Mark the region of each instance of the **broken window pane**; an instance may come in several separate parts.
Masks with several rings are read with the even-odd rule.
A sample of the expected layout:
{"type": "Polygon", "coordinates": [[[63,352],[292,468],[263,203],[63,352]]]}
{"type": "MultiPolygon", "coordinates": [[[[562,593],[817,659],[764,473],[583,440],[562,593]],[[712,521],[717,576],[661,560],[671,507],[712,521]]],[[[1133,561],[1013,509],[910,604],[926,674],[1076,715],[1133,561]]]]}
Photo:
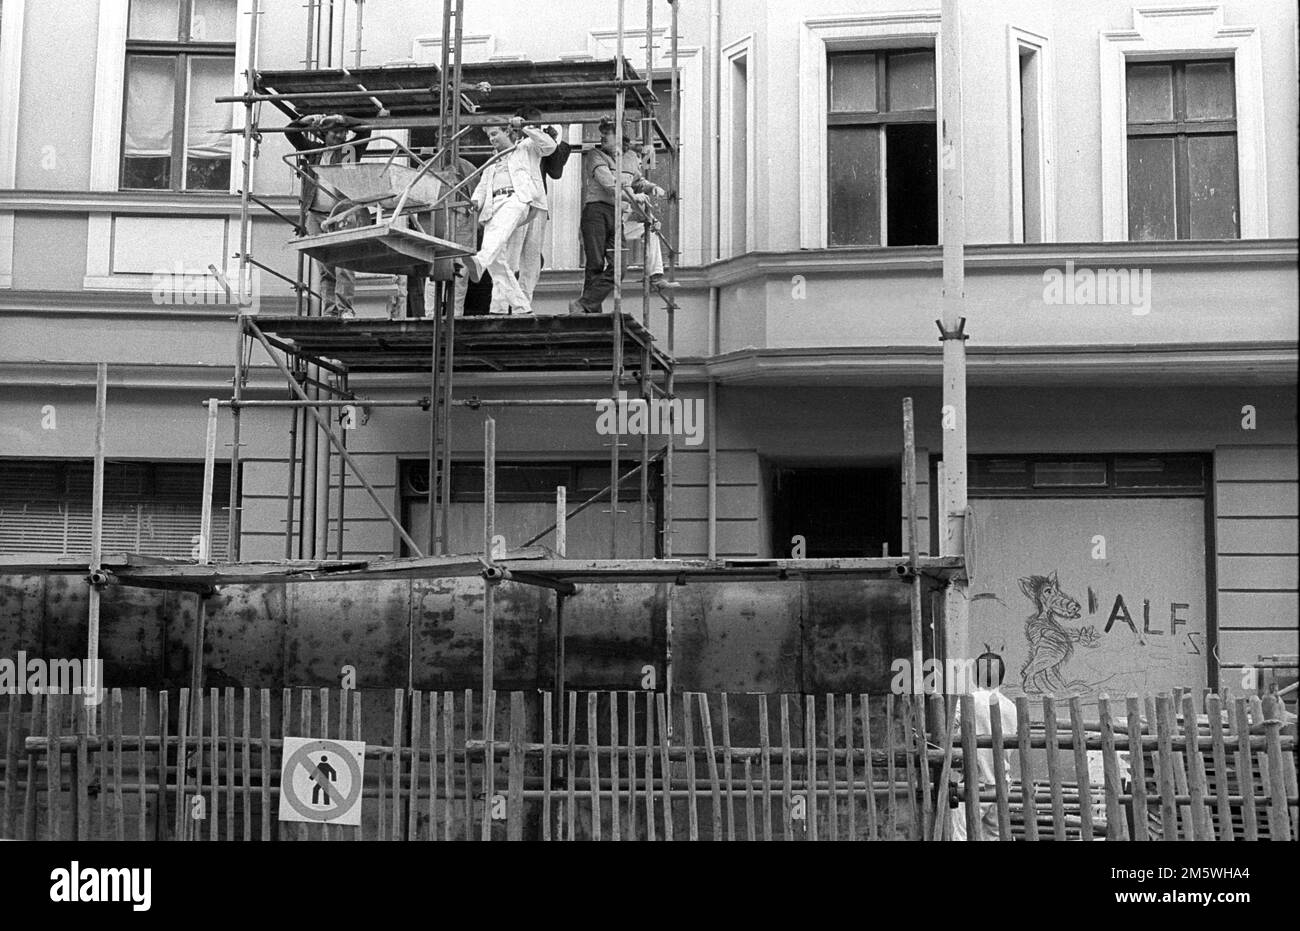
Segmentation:
{"type": "Polygon", "coordinates": [[[1238,236],[1238,208],[1236,142],[1235,134],[1218,135],[1188,135],[1187,140],[1187,152],[1189,199],[1189,236],[1194,239],[1234,238],[1238,236]]]}
{"type": "Polygon", "coordinates": [[[886,128],[887,232],[886,243],[891,246],[916,245],[932,245],[938,243],[938,199],[936,126],[932,123],[889,124],[886,128]]]}
{"type": "Polygon", "coordinates": [[[888,109],[892,111],[919,109],[934,109],[935,103],[934,53],[928,50],[913,52],[892,54],[888,57],[887,71],[888,109]]]}
{"type": "Polygon", "coordinates": [[[1127,121],[1133,123],[1172,120],[1174,116],[1172,66],[1168,64],[1134,64],[1127,67],[1127,121]]]}
{"type": "Polygon", "coordinates": [[[147,40],[175,42],[179,39],[180,19],[179,0],[131,0],[130,5],[128,25],[128,38],[136,40],[147,40]]]}
{"type": "Polygon", "coordinates": [[[1174,139],[1167,137],[1131,137],[1128,141],[1128,214],[1130,240],[1163,240],[1176,238],[1176,210],[1174,154],[1174,139]]]}
{"type": "Polygon", "coordinates": [[[1190,120],[1218,120],[1233,119],[1235,111],[1234,90],[1231,62],[1222,61],[1210,62],[1190,62],[1186,65],[1185,78],[1186,118],[1190,120]]]}
{"type": "Polygon", "coordinates": [[[833,126],[828,129],[829,241],[831,246],[880,244],[880,151],[880,128],[876,126],[860,127],[833,126]]]}
{"type": "Polygon", "coordinates": [[[830,111],[835,112],[875,112],[877,108],[876,56],[867,52],[829,55],[830,111]]]}

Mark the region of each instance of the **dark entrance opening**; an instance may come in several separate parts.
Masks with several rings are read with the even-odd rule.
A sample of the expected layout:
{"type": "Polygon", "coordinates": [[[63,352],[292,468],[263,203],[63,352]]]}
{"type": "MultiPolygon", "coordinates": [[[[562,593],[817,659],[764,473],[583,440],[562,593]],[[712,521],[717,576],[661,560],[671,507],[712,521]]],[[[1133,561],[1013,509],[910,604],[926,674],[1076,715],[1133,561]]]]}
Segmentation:
{"type": "Polygon", "coordinates": [[[901,553],[901,510],[899,469],[890,467],[828,468],[777,468],[774,478],[773,524],[775,556],[788,557],[793,547],[791,539],[797,535],[805,539],[805,555],[810,558],[881,556],[886,545],[891,556],[901,553]]]}

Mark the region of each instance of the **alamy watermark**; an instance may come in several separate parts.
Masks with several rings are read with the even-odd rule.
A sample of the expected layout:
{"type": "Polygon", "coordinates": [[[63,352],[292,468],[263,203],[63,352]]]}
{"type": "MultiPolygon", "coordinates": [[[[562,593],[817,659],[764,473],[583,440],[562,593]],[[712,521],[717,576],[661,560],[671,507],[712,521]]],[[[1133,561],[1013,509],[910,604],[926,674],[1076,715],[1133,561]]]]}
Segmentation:
{"type": "Polygon", "coordinates": [[[617,399],[602,399],[595,404],[598,412],[596,430],[599,435],[682,435],[687,446],[699,446],[703,441],[704,399],[664,398],[629,398],[626,391],[619,391],[617,399]]]}
{"type": "Polygon", "coordinates": [[[238,274],[230,277],[218,273],[214,266],[203,269],[186,268],[183,263],[177,262],[170,268],[160,268],[151,275],[151,295],[153,303],[160,306],[229,306],[238,307],[249,313],[257,313],[260,306],[261,281],[260,270],[251,265],[246,268],[242,282],[238,274]]]}
{"type": "Polygon", "coordinates": [[[0,694],[17,695],[83,695],[85,705],[99,705],[104,700],[103,675],[103,660],[97,660],[93,668],[88,661],[80,658],[47,660],[27,657],[26,651],[18,651],[16,658],[0,658],[0,694]]]}
{"type": "Polygon", "coordinates": [[[1152,295],[1152,272],[1150,268],[1077,268],[1072,260],[1068,260],[1064,269],[1048,268],[1043,273],[1043,301],[1050,305],[1080,305],[1129,306],[1134,316],[1144,316],[1150,312],[1152,295]]]}

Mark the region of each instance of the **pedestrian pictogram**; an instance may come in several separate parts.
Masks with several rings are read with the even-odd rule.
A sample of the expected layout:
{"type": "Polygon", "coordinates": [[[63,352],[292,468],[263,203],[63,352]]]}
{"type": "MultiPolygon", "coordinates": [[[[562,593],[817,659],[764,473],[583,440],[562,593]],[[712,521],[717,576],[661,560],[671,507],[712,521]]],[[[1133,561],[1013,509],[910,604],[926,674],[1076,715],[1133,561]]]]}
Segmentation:
{"type": "Polygon", "coordinates": [[[284,741],[279,814],[279,820],[360,825],[362,788],[364,783],[365,742],[286,737],[284,741]]]}

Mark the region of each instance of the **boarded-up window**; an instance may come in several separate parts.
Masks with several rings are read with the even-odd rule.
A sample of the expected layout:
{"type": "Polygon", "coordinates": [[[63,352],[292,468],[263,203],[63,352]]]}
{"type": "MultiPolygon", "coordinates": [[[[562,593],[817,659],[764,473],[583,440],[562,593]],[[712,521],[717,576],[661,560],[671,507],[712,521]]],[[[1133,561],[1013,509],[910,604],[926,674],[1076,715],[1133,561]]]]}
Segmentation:
{"type": "Polygon", "coordinates": [[[1129,236],[1132,240],[1223,239],[1239,237],[1238,184],[1234,81],[1232,61],[1225,60],[1133,63],[1128,66],[1126,92],[1127,105],[1129,236]]]}
{"type": "MultiPolygon", "coordinates": [[[[203,470],[199,464],[173,463],[110,462],[105,465],[104,512],[102,546],[105,553],[133,553],[158,557],[191,558],[200,528],[203,470]]],[[[57,555],[84,555],[90,552],[93,472],[91,462],[82,460],[0,460],[0,553],[35,553],[57,555]]],[[[213,495],[213,553],[225,552],[228,533],[229,464],[216,465],[213,495]]]]}
{"type": "Polygon", "coordinates": [[[930,48],[895,52],[838,52],[828,55],[828,113],[827,144],[829,245],[838,246],[935,244],[938,240],[937,209],[938,198],[934,55],[930,48]]]}

